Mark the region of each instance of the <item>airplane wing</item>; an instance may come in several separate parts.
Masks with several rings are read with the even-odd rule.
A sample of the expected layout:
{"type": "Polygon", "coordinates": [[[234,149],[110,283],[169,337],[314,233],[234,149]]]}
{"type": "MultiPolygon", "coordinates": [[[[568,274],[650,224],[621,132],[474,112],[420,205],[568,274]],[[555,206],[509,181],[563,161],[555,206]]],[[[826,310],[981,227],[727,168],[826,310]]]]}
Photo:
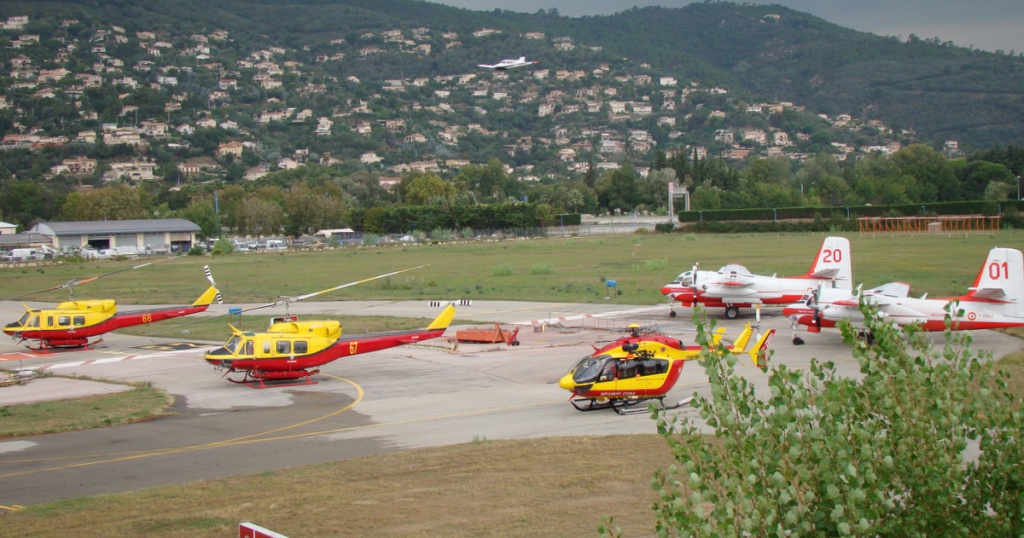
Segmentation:
{"type": "Polygon", "coordinates": [[[478,64],[478,67],[490,69],[496,69],[497,67],[496,65],[478,64]]]}
{"type": "Polygon", "coordinates": [[[865,291],[865,295],[879,295],[891,297],[904,298],[909,296],[910,285],[902,282],[891,282],[865,291]]]}

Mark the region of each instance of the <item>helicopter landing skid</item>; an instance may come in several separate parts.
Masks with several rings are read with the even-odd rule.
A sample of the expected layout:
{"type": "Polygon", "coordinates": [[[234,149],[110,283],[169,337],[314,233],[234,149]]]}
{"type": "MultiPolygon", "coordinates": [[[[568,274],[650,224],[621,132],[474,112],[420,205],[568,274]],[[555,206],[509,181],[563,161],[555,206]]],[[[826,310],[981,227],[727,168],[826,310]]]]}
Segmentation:
{"type": "MultiPolygon", "coordinates": [[[[692,402],[693,398],[691,397],[679,401],[675,404],[666,406],[664,403],[663,398],[658,398],[656,399],[660,405],[656,405],[654,411],[660,411],[676,409],[688,405],[692,402]]],[[[620,407],[613,408],[618,414],[623,415],[644,414],[649,412],[650,408],[637,408],[627,409],[620,407]]]]}
{"type": "Polygon", "coordinates": [[[622,414],[622,408],[627,407],[631,407],[645,400],[646,399],[609,399],[581,398],[579,399],[569,399],[570,403],[579,411],[591,411],[611,408],[622,414]]]}
{"type": "Polygon", "coordinates": [[[318,384],[317,381],[312,380],[311,376],[320,372],[318,370],[300,372],[295,376],[274,376],[261,372],[247,371],[243,379],[238,380],[226,377],[227,380],[233,383],[245,385],[251,388],[256,389],[274,388],[318,384]]]}

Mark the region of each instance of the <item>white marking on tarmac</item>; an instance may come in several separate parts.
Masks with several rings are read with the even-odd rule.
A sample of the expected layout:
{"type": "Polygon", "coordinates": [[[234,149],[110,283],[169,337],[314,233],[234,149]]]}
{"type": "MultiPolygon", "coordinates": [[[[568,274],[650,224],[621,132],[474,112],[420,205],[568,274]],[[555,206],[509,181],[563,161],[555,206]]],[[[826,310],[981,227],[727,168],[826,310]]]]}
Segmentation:
{"type": "Polygon", "coordinates": [[[13,441],[0,442],[0,453],[5,453],[26,450],[38,445],[38,443],[22,440],[13,441]]]}
{"type": "Polygon", "coordinates": [[[82,366],[103,364],[140,359],[158,358],[164,356],[191,353],[195,353],[196,349],[184,349],[186,350],[165,351],[157,353],[140,355],[125,355],[106,358],[60,363],[33,368],[35,370],[49,371],[70,368],[74,368],[82,366]]]}
{"type": "Polygon", "coordinates": [[[533,325],[538,325],[542,323],[552,324],[555,320],[562,323],[569,321],[573,321],[591,318],[596,318],[617,317],[622,315],[639,314],[648,313],[652,311],[662,309],[665,305],[660,305],[652,307],[644,307],[627,310],[616,310],[593,314],[583,314],[571,316],[550,317],[546,319],[537,319],[525,321],[513,322],[514,325],[522,325],[526,326],[533,325]]]}

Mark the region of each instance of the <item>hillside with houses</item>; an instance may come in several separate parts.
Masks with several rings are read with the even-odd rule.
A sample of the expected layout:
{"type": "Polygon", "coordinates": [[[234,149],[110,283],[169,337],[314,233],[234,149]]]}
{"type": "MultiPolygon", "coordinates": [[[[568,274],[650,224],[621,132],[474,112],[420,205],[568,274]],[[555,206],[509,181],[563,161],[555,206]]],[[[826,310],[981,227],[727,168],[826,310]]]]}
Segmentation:
{"type": "MultiPolygon", "coordinates": [[[[840,204],[859,198],[839,166],[865,158],[884,159],[914,145],[931,148],[928,159],[954,160],[965,156],[956,138],[925,139],[908,126],[897,127],[851,110],[830,115],[810,109],[804,103],[760,97],[724,84],[608,53],[600,42],[547,32],[548,23],[516,31],[488,25],[464,30],[410,24],[320,37],[303,44],[290,37],[241,35],[217,26],[195,31],[151,19],[100,20],[79,9],[51,10],[38,18],[22,13],[5,14],[0,30],[0,56],[5,90],[0,98],[0,175],[45,191],[50,215],[23,208],[5,207],[5,218],[27,225],[40,218],[71,217],[66,197],[115,185],[148,190],[143,202],[179,211],[198,199],[235,200],[239,195],[216,196],[226,187],[253,193],[266,186],[286,191],[296,179],[327,178],[340,184],[338,195],[349,209],[406,201],[408,182],[422,176],[440,177],[457,192],[472,191],[476,202],[544,201],[559,211],[664,211],[664,186],[672,182],[692,189],[696,202],[722,207],[770,198],[772,203],[834,203],[835,191],[806,200],[817,179],[796,177],[807,165],[848,181],[848,191],[837,187],[840,204]],[[779,189],[737,198],[700,188],[728,191],[738,172],[771,169],[779,189]],[[541,62],[520,70],[490,71],[470,62],[482,51],[528,54],[541,62]],[[635,195],[615,197],[615,175],[627,175],[635,195]]],[[[1004,158],[994,179],[1006,183],[1014,165],[1004,158]]],[[[878,194],[859,197],[862,202],[902,202],[878,194]]],[[[333,224],[360,226],[353,213],[333,224]]],[[[775,23],[780,14],[766,13],[764,23],[775,23]]],[[[960,192],[934,195],[957,200],[960,192]]]]}

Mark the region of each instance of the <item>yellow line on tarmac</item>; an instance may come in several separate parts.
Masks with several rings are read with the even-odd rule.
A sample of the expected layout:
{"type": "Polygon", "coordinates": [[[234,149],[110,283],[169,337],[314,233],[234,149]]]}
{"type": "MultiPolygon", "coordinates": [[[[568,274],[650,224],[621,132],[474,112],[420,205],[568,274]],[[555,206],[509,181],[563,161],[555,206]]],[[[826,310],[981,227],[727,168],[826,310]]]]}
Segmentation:
{"type": "Polygon", "coordinates": [[[92,462],[88,462],[19,473],[0,474],[0,478],[35,472],[40,472],[92,465],[98,463],[111,462],[176,453],[191,450],[198,450],[236,443],[248,439],[276,433],[290,429],[306,425],[335,416],[350,409],[362,401],[364,392],[361,386],[352,381],[328,374],[320,374],[349,384],[357,390],[357,395],[353,402],[340,409],[331,412],[325,415],[283,427],[226,440],[216,441],[210,443],[176,448],[168,448],[142,452],[138,451],[86,455],[68,456],[53,458],[17,460],[11,460],[0,463],[4,464],[33,463],[88,458],[115,458],[92,462]]]}
{"type": "Polygon", "coordinates": [[[109,463],[113,463],[219,448],[324,435],[406,424],[485,414],[562,403],[563,399],[527,404],[521,404],[442,415],[367,425],[345,427],[334,429],[269,437],[261,437],[270,434],[288,430],[297,427],[310,424],[338,414],[351,408],[361,401],[363,393],[361,387],[350,381],[327,374],[322,374],[352,384],[360,391],[359,398],[348,406],[318,418],[305,421],[288,426],[250,435],[198,445],[162,449],[144,452],[132,453],[122,456],[93,461],[51,467],[42,469],[14,472],[0,475],[2,478],[85,467],[109,463]]]}

